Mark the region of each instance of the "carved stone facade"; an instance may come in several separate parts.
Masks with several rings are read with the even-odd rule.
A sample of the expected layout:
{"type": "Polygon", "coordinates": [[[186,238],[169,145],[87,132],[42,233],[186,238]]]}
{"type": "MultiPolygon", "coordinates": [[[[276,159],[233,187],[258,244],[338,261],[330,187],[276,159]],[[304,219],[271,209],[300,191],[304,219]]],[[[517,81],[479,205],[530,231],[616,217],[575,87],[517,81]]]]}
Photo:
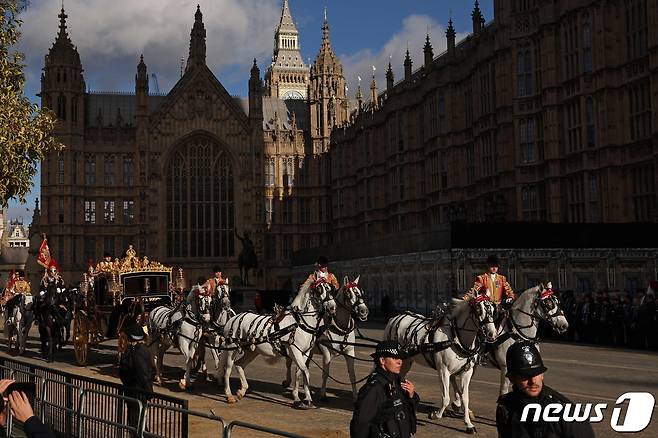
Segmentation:
{"type": "MultiPolygon", "coordinates": [[[[86,92],[81,60],[68,34],[64,9],[60,15],[60,31],[45,60],[41,92],[42,106],[53,109],[59,118],[55,133],[67,147],[63,152],[49,156],[42,164],[42,209],[40,230],[48,236],[50,247],[67,280],[77,279],[89,260],[97,260],[105,252],[118,257],[132,244],[139,253],[184,268],[188,282],[211,274],[212,265],[221,264],[226,276],[237,277],[237,260],[242,247],[235,235],[249,233],[259,260],[259,268],[249,277],[260,289],[275,289],[290,286],[290,256],[295,250],[327,243],[329,234],[328,167],[319,147],[314,147],[311,133],[321,132],[320,141],[327,145],[331,129],[330,118],[310,118],[309,103],[330,95],[300,59],[298,34],[285,0],[276,34],[274,61],[263,84],[255,61],[251,70],[248,99],[232,98],[206,64],[206,33],[201,11],[198,7],[190,37],[189,55],[184,73],[168,94],[150,94],[146,61],[142,56],[137,67],[134,94],[86,92]],[[288,94],[297,90],[301,96],[288,94]]],[[[327,85],[344,84],[342,68],[334,55],[326,67],[334,75],[327,85]]],[[[323,42],[328,43],[328,25],[325,19],[323,42]]]]}
{"type": "MultiPolygon", "coordinates": [[[[366,295],[370,310],[378,313],[382,298],[387,295],[398,309],[408,309],[427,314],[439,303],[448,301],[452,296],[464,293],[471,287],[476,276],[484,272],[486,256],[494,252],[501,255],[501,273],[505,274],[516,292],[543,283],[551,282],[555,288],[562,291],[572,289],[577,292],[588,292],[606,289],[613,291],[644,292],[649,281],[658,278],[658,250],[654,249],[489,249],[455,249],[439,250],[332,262],[331,269],[341,281],[346,274],[351,280],[357,275],[361,276],[360,283],[366,295]]],[[[294,284],[299,284],[313,269],[312,265],[294,267],[294,284]]]]}
{"type": "Polygon", "coordinates": [[[451,23],[446,33],[448,51],[434,59],[428,37],[423,66],[412,73],[409,57],[405,62],[405,78],[395,84],[391,78],[385,92],[377,94],[345,129],[335,130],[331,138],[333,237],[336,243],[401,233],[457,221],[543,221],[559,223],[657,222],[658,218],[657,178],[658,160],[658,97],[658,58],[650,55],[658,49],[658,4],[647,0],[619,1],[587,0],[558,2],[494,0],[495,19],[484,27],[480,8],[473,10],[473,32],[457,44],[451,23]]]}

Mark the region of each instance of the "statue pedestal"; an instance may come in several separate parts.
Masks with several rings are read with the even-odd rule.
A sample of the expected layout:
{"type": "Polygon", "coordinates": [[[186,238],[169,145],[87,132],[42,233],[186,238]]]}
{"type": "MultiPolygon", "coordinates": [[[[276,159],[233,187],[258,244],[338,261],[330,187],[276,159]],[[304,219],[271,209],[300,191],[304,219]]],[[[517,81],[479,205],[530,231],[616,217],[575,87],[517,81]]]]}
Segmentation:
{"type": "Polygon", "coordinates": [[[243,311],[256,310],[254,301],[259,290],[254,286],[238,286],[231,288],[230,297],[232,309],[239,313],[243,311]]]}

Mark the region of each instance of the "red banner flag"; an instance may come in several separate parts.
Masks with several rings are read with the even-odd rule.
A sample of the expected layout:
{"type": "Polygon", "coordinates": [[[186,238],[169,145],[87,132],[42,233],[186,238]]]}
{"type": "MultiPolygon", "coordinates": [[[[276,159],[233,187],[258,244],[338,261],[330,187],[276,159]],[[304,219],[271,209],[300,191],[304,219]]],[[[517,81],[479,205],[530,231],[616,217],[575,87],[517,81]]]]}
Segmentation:
{"type": "Polygon", "coordinates": [[[52,260],[50,253],[49,247],[46,239],[44,238],[40,247],[37,262],[42,266],[47,269],[48,269],[51,264],[52,260]]]}

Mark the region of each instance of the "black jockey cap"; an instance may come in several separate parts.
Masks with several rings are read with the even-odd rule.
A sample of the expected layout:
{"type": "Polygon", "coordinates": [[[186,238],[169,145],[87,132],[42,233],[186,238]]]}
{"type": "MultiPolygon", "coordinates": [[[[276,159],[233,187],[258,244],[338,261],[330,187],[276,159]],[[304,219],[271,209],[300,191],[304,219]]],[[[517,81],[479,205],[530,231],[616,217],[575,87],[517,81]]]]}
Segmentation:
{"type": "Polygon", "coordinates": [[[108,252],[104,252],[103,257],[106,258],[110,258],[113,256],[108,252]]]}
{"type": "Polygon", "coordinates": [[[517,376],[523,378],[530,378],[544,373],[548,370],[544,365],[540,354],[535,344],[528,341],[522,341],[514,343],[510,346],[506,354],[507,372],[507,376],[517,376]]]}
{"type": "Polygon", "coordinates": [[[133,324],[125,329],[125,332],[129,339],[133,341],[139,341],[144,339],[145,335],[144,331],[141,325],[133,324]]]}
{"type": "Polygon", "coordinates": [[[222,270],[220,266],[219,265],[215,265],[213,268],[213,273],[220,272],[222,272],[222,270]]]}
{"type": "Polygon", "coordinates": [[[500,263],[499,257],[494,254],[487,256],[487,262],[486,260],[487,266],[494,267],[499,267],[500,263]]]}
{"type": "Polygon", "coordinates": [[[320,267],[327,267],[328,265],[328,260],[326,256],[319,256],[316,262],[316,264],[320,267]]]}
{"type": "Polygon", "coordinates": [[[376,347],[376,351],[370,355],[375,359],[382,357],[387,357],[403,359],[407,357],[401,350],[398,342],[394,340],[385,340],[379,342],[376,347]]]}

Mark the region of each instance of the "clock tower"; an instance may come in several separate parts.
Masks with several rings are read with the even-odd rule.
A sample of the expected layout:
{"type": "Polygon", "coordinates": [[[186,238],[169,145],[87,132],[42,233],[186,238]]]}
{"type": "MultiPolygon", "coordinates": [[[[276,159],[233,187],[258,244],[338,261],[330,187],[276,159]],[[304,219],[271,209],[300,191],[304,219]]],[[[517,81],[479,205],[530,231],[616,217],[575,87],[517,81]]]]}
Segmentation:
{"type": "Polygon", "coordinates": [[[306,99],[309,80],[309,67],[304,64],[300,51],[299,34],[291,15],[289,7],[288,0],[284,0],[280,22],[275,33],[272,63],[265,76],[266,96],[274,97],[282,99],[306,99]]]}

